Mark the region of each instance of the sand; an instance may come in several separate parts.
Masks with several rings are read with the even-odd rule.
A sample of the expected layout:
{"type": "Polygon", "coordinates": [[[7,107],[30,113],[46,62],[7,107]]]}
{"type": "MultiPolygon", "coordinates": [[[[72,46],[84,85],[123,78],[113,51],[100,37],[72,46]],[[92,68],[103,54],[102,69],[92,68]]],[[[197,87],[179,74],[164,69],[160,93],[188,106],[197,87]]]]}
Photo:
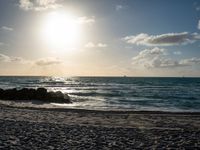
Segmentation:
{"type": "Polygon", "coordinates": [[[200,113],[172,113],[168,112],[122,111],[95,111],[87,110],[67,109],[51,108],[47,109],[41,108],[28,108],[10,107],[0,104],[0,149],[138,149],[173,149],[177,148],[188,149],[200,149],[200,113]]]}

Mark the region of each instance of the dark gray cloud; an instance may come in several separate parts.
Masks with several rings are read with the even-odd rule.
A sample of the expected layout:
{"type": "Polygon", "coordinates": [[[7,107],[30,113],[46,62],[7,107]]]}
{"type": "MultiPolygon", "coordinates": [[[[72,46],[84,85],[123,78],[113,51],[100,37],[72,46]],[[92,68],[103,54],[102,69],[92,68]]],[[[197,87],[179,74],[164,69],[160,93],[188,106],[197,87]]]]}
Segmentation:
{"type": "Polygon", "coordinates": [[[200,35],[196,33],[193,33],[191,34],[187,32],[184,32],[180,33],[170,33],[158,35],[150,35],[143,33],[139,34],[135,36],[128,36],[123,38],[123,40],[130,44],[142,45],[151,46],[166,46],[177,45],[184,44],[193,43],[198,40],[200,40],[200,35]]]}

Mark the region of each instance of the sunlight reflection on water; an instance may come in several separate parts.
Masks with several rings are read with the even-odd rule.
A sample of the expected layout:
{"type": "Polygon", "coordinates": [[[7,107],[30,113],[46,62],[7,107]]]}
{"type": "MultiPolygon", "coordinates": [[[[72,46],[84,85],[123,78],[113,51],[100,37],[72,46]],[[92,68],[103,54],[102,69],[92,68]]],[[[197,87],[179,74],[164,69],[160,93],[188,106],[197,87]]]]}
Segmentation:
{"type": "Polygon", "coordinates": [[[115,77],[0,77],[0,87],[5,89],[12,88],[34,88],[43,87],[50,91],[60,91],[68,94],[73,102],[72,104],[51,104],[59,107],[71,108],[94,109],[121,109],[128,110],[126,109],[141,110],[151,110],[190,111],[200,111],[200,78],[153,78],[115,77]]]}

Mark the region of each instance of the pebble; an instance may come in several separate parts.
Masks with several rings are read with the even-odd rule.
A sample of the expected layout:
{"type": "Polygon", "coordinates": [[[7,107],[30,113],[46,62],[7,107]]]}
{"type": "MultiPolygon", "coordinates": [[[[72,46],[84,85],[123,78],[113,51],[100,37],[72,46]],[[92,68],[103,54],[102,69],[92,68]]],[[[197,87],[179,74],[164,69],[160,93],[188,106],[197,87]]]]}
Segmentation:
{"type": "Polygon", "coordinates": [[[175,147],[184,148],[184,147],[191,148],[200,148],[200,129],[190,130],[184,130],[183,132],[163,130],[147,130],[143,129],[142,131],[135,128],[121,128],[123,127],[115,128],[98,127],[90,126],[67,125],[48,123],[42,123],[21,121],[3,120],[0,119],[0,149],[27,149],[31,148],[34,149],[51,149],[49,150],[58,149],[86,149],[90,150],[101,149],[132,149],[137,148],[144,149],[177,148],[175,147]],[[12,130],[12,132],[8,132],[12,130]]]}

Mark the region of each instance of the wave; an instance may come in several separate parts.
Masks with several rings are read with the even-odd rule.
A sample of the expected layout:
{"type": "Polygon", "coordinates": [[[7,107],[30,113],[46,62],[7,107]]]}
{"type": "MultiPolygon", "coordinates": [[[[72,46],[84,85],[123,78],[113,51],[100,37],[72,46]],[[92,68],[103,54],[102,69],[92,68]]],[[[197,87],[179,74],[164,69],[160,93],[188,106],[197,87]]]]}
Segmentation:
{"type": "Polygon", "coordinates": [[[93,92],[72,92],[74,93],[69,93],[70,95],[83,96],[96,96],[94,97],[99,96],[112,97],[116,96],[119,97],[124,96],[122,94],[118,93],[107,93],[93,92]]]}
{"type": "Polygon", "coordinates": [[[176,99],[179,99],[184,100],[182,99],[193,100],[199,100],[199,98],[191,96],[172,96],[158,95],[155,95],[151,96],[142,96],[145,98],[158,99],[168,99],[166,100],[174,99],[172,100],[176,99]]]}
{"type": "Polygon", "coordinates": [[[122,108],[147,108],[151,109],[153,107],[168,108],[172,108],[191,109],[200,107],[200,78],[137,78],[129,77],[125,78],[119,77],[59,77],[0,77],[0,88],[4,89],[13,88],[21,89],[22,88],[31,88],[36,89],[39,87],[45,87],[49,91],[62,91],[63,93],[67,93],[73,98],[71,99],[84,107],[88,106],[96,108],[99,107],[109,108],[113,107],[122,108]]]}

